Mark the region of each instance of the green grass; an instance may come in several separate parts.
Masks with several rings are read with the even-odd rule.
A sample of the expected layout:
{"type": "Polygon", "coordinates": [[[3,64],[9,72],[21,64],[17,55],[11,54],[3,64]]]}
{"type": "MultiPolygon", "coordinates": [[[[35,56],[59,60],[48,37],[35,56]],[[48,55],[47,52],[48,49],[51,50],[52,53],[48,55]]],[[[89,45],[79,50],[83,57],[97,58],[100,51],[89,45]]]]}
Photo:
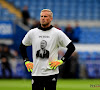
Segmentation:
{"type": "MultiPolygon", "coordinates": [[[[76,80],[72,79],[58,79],[57,86],[57,90],[100,90],[100,87],[93,87],[95,88],[91,87],[90,88],[90,84],[94,85],[99,84],[100,86],[100,80],[98,79],[83,79],[85,80],[81,79],[74,79],[76,80]]],[[[20,79],[11,79],[13,80],[9,79],[9,80],[0,79],[0,90],[31,90],[31,80],[27,80],[25,78],[24,80],[20,79]]]]}

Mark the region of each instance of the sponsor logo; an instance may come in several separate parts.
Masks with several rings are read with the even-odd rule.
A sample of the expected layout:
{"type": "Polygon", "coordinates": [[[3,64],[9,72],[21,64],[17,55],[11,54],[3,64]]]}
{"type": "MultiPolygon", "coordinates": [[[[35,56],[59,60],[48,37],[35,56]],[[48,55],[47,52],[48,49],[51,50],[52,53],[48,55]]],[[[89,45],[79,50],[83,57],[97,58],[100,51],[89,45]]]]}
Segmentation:
{"type": "Polygon", "coordinates": [[[33,85],[34,81],[32,78],[32,83],[33,85]]]}
{"type": "Polygon", "coordinates": [[[55,77],[54,79],[53,77],[52,81],[56,81],[55,77]]]}
{"type": "Polygon", "coordinates": [[[100,84],[90,84],[91,89],[92,88],[95,88],[100,87],[100,84]]]}

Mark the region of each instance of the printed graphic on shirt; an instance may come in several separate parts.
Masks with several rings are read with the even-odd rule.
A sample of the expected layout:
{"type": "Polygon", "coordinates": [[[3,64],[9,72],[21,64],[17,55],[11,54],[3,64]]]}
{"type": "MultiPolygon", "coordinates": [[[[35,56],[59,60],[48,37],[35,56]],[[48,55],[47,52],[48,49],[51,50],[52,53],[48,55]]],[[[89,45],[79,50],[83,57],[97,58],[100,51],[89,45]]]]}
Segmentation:
{"type": "Polygon", "coordinates": [[[32,83],[33,85],[34,81],[32,78],[32,83]]]}
{"type": "Polygon", "coordinates": [[[46,50],[47,42],[44,40],[43,39],[40,43],[40,47],[41,49],[36,52],[36,58],[40,58],[44,59],[45,58],[49,58],[49,52],[50,51],[46,50]]]}

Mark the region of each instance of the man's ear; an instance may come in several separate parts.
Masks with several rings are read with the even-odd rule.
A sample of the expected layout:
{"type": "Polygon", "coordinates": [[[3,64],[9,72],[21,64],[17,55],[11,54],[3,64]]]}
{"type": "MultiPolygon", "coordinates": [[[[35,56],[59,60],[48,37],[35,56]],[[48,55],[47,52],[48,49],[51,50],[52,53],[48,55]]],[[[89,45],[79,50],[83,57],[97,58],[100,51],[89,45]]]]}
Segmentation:
{"type": "Polygon", "coordinates": [[[51,17],[50,21],[54,20],[53,19],[53,17],[51,17]]]}

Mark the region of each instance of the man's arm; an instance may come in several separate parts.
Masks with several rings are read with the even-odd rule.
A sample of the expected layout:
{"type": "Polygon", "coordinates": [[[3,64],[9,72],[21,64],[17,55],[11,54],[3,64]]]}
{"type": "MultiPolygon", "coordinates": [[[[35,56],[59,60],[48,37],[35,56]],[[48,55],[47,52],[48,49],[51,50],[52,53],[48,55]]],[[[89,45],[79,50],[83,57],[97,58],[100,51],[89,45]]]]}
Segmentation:
{"type": "Polygon", "coordinates": [[[25,63],[25,61],[29,61],[27,54],[26,48],[28,47],[26,46],[25,45],[21,43],[20,47],[19,48],[24,61],[25,63]]]}
{"type": "Polygon", "coordinates": [[[51,69],[56,69],[56,67],[61,66],[59,65],[63,64],[63,62],[67,61],[70,57],[73,52],[75,51],[75,47],[71,41],[66,47],[68,48],[67,52],[65,54],[61,59],[62,60],[59,60],[53,61],[49,63],[51,69]]]}
{"type": "Polygon", "coordinates": [[[20,51],[24,61],[28,71],[29,73],[31,71],[32,72],[33,67],[33,63],[29,61],[27,54],[26,48],[28,47],[26,46],[25,45],[21,43],[20,48],[19,46],[20,50],[20,51]]]}
{"type": "Polygon", "coordinates": [[[63,62],[67,61],[75,50],[75,47],[71,41],[67,46],[66,46],[68,50],[67,50],[65,54],[61,59],[63,62]]]}

